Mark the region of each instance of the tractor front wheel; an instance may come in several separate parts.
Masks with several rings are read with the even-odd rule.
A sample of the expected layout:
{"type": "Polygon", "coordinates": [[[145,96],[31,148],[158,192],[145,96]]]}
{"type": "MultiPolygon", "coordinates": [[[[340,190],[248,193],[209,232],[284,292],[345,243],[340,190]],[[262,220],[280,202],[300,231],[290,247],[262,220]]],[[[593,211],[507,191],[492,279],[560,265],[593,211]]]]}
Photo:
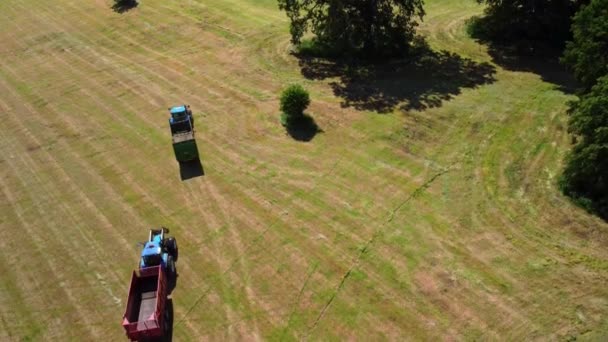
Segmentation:
{"type": "Polygon", "coordinates": [[[166,242],[166,247],[169,253],[173,258],[176,263],[178,260],[178,247],[175,238],[171,237],[172,238],[168,238],[166,242]]]}

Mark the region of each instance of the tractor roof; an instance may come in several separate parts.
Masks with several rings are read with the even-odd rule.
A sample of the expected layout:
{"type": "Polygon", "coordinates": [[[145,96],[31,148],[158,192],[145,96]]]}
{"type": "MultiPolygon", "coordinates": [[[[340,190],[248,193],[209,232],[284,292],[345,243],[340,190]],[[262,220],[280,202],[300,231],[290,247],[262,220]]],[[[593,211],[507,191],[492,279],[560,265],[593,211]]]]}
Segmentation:
{"type": "Polygon", "coordinates": [[[186,111],[186,107],[184,106],[175,106],[170,109],[170,113],[173,114],[180,113],[186,111]]]}
{"type": "Polygon", "coordinates": [[[145,245],[144,249],[142,251],[141,256],[143,257],[151,255],[156,255],[161,254],[161,249],[158,243],[154,242],[147,242],[145,245]]]}

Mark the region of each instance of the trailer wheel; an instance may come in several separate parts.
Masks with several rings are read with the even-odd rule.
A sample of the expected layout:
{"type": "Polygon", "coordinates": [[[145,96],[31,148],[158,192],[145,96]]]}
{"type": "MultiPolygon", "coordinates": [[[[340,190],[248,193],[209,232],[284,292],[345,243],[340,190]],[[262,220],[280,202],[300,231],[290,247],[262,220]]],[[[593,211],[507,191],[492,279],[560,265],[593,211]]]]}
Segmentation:
{"type": "Polygon", "coordinates": [[[176,263],[178,260],[178,247],[175,238],[171,237],[166,240],[166,247],[169,253],[173,258],[173,259],[176,263]]]}
{"type": "Polygon", "coordinates": [[[164,328],[165,340],[170,341],[171,332],[173,324],[173,306],[172,299],[167,299],[164,315],[164,328]]]}

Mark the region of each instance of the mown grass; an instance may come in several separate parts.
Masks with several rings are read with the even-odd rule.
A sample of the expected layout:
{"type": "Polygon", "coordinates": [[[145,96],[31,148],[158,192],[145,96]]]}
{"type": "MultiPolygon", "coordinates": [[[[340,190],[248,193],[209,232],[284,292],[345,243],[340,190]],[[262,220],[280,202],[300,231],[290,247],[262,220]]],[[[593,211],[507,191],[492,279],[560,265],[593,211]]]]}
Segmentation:
{"type": "MultiPolygon", "coordinates": [[[[533,72],[506,71],[498,64],[492,82],[450,88],[450,95],[431,108],[403,111],[396,105],[384,114],[343,106],[345,99],[331,86],[341,78],[305,79],[299,60],[290,53],[287,20],[272,1],[232,0],[147,1],[120,15],[110,10],[111,3],[29,0],[0,2],[0,38],[0,132],[3,247],[13,247],[26,237],[19,259],[0,252],[2,301],[0,339],[113,340],[121,338],[120,322],[130,273],[137,261],[137,241],[144,239],[150,226],[168,225],[180,243],[179,281],[174,295],[176,340],[223,339],[438,339],[524,339],[606,335],[606,224],[572,206],[556,189],[555,181],[570,140],[565,130],[567,100],[574,98],[533,72]],[[191,104],[197,118],[197,137],[206,176],[181,182],[172,154],[166,120],[166,106],[185,102],[191,104]],[[296,81],[311,91],[310,114],[323,132],[306,143],[287,136],[277,119],[279,89],[296,81]]],[[[446,50],[477,63],[494,63],[486,48],[466,36],[465,20],[483,10],[475,1],[428,1],[426,19],[419,27],[434,50],[446,50]]],[[[405,74],[393,84],[415,85],[418,80],[405,74]]],[[[442,89],[425,87],[438,96],[442,89]]]]}

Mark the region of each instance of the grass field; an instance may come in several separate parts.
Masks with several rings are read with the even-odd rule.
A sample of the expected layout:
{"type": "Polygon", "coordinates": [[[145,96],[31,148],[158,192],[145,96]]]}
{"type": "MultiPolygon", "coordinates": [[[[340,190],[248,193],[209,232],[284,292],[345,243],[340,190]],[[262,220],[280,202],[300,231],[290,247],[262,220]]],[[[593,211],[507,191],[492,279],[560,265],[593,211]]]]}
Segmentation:
{"type": "Polygon", "coordinates": [[[369,72],[369,78],[351,78],[336,66],[311,65],[290,55],[287,19],[273,0],[141,0],[138,7],[120,14],[112,10],[110,0],[2,0],[0,10],[0,341],[114,341],[123,339],[121,324],[131,271],[138,265],[139,241],[146,239],[149,227],[167,225],[180,244],[179,279],[174,295],[174,340],[340,340],[436,340],[562,340],[574,337],[600,340],[608,338],[608,224],[575,207],[555,189],[562,159],[569,148],[566,108],[571,96],[539,74],[495,64],[485,48],[466,36],[465,21],[483,10],[474,0],[426,0],[427,15],[420,29],[435,51],[449,51],[421,66],[396,66],[369,72]],[[197,120],[197,138],[205,175],[182,182],[172,151],[166,108],[177,103],[190,103],[197,120]],[[303,142],[288,136],[279,122],[277,93],[291,82],[299,82],[311,90],[312,104],[308,112],[322,131],[303,142]]]}

